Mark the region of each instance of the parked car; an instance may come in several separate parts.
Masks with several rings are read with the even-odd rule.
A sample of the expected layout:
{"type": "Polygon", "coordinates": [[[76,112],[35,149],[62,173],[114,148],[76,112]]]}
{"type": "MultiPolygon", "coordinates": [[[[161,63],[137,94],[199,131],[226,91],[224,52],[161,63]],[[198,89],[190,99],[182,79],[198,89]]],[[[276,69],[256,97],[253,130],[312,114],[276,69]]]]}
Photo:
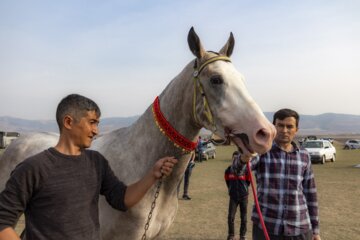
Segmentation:
{"type": "Polygon", "coordinates": [[[20,136],[21,135],[17,132],[6,132],[0,131],[0,148],[5,148],[9,145],[11,145],[9,144],[20,136]]]}
{"type": "Polygon", "coordinates": [[[334,163],[336,159],[336,150],[334,146],[327,140],[309,140],[305,142],[304,142],[302,146],[302,147],[308,151],[312,162],[319,162],[322,164],[329,160],[334,163]]]}
{"type": "Polygon", "coordinates": [[[298,139],[298,143],[299,143],[301,147],[303,143],[310,140],[317,140],[317,137],[314,135],[311,135],[298,139]]]}
{"type": "MultiPolygon", "coordinates": [[[[215,159],[216,157],[216,148],[213,143],[207,143],[202,153],[202,159],[207,160],[210,158],[215,159]]],[[[196,159],[198,155],[197,153],[197,149],[196,151],[196,159]]]]}
{"type": "Polygon", "coordinates": [[[314,135],[310,135],[306,137],[306,141],[311,140],[317,140],[317,137],[314,135]]]}
{"type": "Polygon", "coordinates": [[[332,145],[334,141],[334,139],[333,138],[327,137],[326,138],[322,138],[322,140],[328,140],[332,145]]]}
{"type": "Polygon", "coordinates": [[[352,139],[350,140],[348,140],[345,142],[344,149],[360,149],[360,140],[352,139]]]}

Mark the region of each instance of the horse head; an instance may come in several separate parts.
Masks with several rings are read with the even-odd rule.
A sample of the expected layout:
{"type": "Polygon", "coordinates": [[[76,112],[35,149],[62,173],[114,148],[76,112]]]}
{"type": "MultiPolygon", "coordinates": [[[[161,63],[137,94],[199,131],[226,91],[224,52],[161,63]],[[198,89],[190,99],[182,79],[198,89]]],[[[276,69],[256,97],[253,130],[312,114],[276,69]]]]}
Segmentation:
{"type": "Polygon", "coordinates": [[[238,147],[241,152],[246,153],[264,153],[270,149],[276,133],[274,126],[268,120],[264,115],[260,108],[247,91],[244,81],[244,77],[239,73],[231,62],[230,57],[233,51],[235,42],[232,32],[227,42],[218,53],[209,51],[205,51],[200,39],[192,27],[188,35],[188,40],[189,48],[196,57],[194,64],[194,72],[193,77],[194,81],[193,110],[193,114],[194,124],[204,127],[224,139],[231,139],[238,147]]]}

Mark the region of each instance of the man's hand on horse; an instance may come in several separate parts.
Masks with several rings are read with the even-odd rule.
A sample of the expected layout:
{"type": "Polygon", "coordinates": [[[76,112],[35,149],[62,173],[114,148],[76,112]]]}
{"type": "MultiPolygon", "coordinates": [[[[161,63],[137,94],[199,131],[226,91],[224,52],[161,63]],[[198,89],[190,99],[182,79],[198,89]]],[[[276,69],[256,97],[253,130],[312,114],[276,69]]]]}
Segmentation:
{"type": "Polygon", "coordinates": [[[163,176],[168,176],[172,173],[174,165],[179,161],[174,157],[165,157],[160,159],[155,163],[154,169],[153,167],[154,176],[158,179],[162,177],[163,176]]]}

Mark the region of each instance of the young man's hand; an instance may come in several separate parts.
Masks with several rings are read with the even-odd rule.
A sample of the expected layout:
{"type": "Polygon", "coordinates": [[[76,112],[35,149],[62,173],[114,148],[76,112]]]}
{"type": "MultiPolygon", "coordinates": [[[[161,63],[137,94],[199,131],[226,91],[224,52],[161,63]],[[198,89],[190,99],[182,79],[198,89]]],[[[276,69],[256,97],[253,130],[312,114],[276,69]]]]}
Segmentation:
{"type": "Polygon", "coordinates": [[[146,193],[153,185],[155,182],[163,176],[169,176],[172,172],[174,165],[179,161],[173,157],[165,157],[158,160],[155,164],[152,169],[150,169],[144,177],[138,181],[128,186],[125,193],[125,197],[124,201],[126,208],[130,208],[140,201],[146,193]]]}
{"type": "Polygon", "coordinates": [[[256,154],[252,153],[247,153],[245,154],[241,154],[240,156],[240,160],[243,164],[247,164],[247,163],[258,154],[254,153],[256,154]]]}
{"type": "Polygon", "coordinates": [[[0,240],[20,240],[20,239],[13,228],[9,227],[7,228],[6,228],[1,231],[0,232],[0,240]]]}
{"type": "Polygon", "coordinates": [[[168,176],[172,173],[174,165],[179,161],[174,157],[165,157],[160,159],[155,163],[153,170],[154,175],[157,180],[163,176],[168,176]]]}

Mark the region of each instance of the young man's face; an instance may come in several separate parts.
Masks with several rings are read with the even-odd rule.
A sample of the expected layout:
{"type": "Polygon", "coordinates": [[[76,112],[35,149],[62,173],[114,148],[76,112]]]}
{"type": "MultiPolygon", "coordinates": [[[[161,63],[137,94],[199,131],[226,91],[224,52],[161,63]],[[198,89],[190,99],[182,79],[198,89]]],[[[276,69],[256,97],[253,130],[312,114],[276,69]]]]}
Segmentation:
{"type": "Polygon", "coordinates": [[[295,136],[298,130],[298,128],[296,126],[296,119],[293,117],[288,117],[282,120],[278,119],[275,119],[275,127],[277,131],[276,137],[275,138],[275,142],[280,145],[283,144],[287,144],[291,143],[295,136]]]}
{"type": "Polygon", "coordinates": [[[80,148],[89,148],[94,138],[98,133],[98,129],[99,119],[95,111],[88,111],[85,116],[81,117],[78,121],[79,122],[74,122],[72,130],[72,135],[74,142],[74,144],[80,148]]]}

